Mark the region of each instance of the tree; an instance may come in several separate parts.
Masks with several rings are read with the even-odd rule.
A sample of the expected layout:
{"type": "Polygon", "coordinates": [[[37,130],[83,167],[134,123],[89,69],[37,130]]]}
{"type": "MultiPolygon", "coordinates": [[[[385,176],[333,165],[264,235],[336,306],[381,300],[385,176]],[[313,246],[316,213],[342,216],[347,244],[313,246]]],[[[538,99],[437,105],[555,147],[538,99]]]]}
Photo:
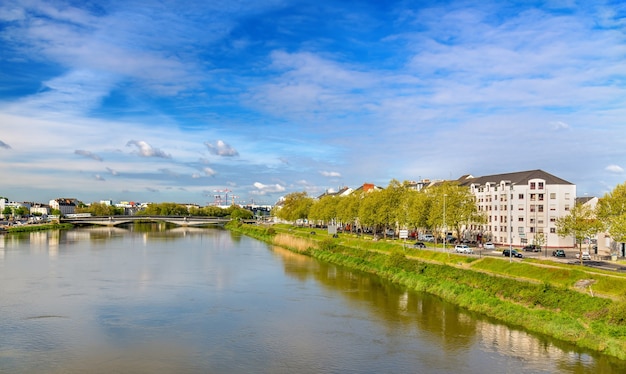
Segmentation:
{"type": "Polygon", "coordinates": [[[603,224],[596,216],[595,212],[590,206],[583,204],[576,204],[570,211],[569,215],[557,218],[556,223],[557,234],[562,237],[573,236],[579,247],[579,257],[582,265],[582,244],[585,238],[589,238],[596,235],[600,231],[603,229],[603,224]]]}
{"type": "Polygon", "coordinates": [[[337,198],[329,195],[325,195],[320,200],[314,201],[310,208],[309,212],[308,217],[310,221],[319,221],[323,224],[328,224],[337,218],[336,214],[337,206],[337,198]]]}
{"type": "Polygon", "coordinates": [[[13,213],[13,211],[11,207],[7,206],[5,206],[2,212],[2,214],[6,217],[4,218],[8,220],[9,218],[13,213]]]}
{"type": "Polygon", "coordinates": [[[309,197],[306,192],[296,192],[286,195],[281,208],[276,211],[276,216],[287,221],[291,221],[294,222],[300,219],[305,219],[308,217],[309,211],[313,203],[313,199],[309,197]]]}
{"type": "Polygon", "coordinates": [[[253,218],[253,214],[252,212],[237,205],[232,205],[225,210],[232,219],[251,219],[253,218]]]}
{"type": "Polygon", "coordinates": [[[376,234],[383,225],[385,221],[383,209],[383,201],[384,197],[382,191],[374,190],[364,194],[364,195],[359,206],[359,220],[362,225],[366,227],[371,227],[376,234]]]}
{"type": "Polygon", "coordinates": [[[357,225],[359,218],[359,208],[362,198],[362,193],[352,193],[346,196],[339,197],[336,210],[337,218],[343,223],[349,223],[351,226],[352,231],[357,225]]]}
{"type": "Polygon", "coordinates": [[[450,182],[446,182],[438,186],[434,187],[428,193],[431,200],[431,208],[429,212],[428,223],[431,227],[449,228],[455,231],[457,238],[461,238],[461,231],[462,227],[474,222],[480,222],[481,217],[478,213],[476,204],[474,198],[469,189],[450,182]],[[445,221],[444,218],[444,202],[445,204],[445,221]]]}
{"type": "Polygon", "coordinates": [[[616,242],[626,242],[626,183],[618,185],[613,191],[604,195],[599,201],[597,207],[598,216],[605,225],[611,238],[616,242]]]}

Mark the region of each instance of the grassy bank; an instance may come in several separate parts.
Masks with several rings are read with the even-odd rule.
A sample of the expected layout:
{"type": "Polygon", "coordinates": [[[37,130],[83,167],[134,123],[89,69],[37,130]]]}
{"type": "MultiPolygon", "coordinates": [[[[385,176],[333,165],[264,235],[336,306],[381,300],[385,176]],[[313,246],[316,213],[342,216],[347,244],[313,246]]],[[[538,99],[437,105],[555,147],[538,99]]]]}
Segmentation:
{"type": "Polygon", "coordinates": [[[299,229],[288,226],[277,225],[270,227],[230,224],[228,228],[270,243],[329,262],[372,273],[416,290],[433,294],[465,308],[529,330],[543,334],[615,357],[626,360],[626,276],[569,265],[565,266],[537,261],[516,261],[511,263],[500,258],[457,255],[435,250],[418,250],[403,247],[398,241],[375,241],[344,235],[334,239],[321,230],[311,235],[311,229],[299,229]]]}
{"type": "Polygon", "coordinates": [[[9,227],[7,230],[8,233],[13,233],[28,232],[48,230],[55,229],[69,229],[74,228],[72,224],[65,223],[61,224],[57,223],[47,223],[49,224],[44,224],[22,225],[9,227]]]}

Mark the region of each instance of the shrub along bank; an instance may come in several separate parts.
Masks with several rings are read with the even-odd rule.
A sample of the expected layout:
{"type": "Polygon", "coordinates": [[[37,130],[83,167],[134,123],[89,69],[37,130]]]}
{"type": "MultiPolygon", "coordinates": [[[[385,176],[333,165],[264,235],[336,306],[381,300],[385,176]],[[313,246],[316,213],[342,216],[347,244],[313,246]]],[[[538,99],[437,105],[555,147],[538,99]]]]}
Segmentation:
{"type": "Polygon", "coordinates": [[[435,251],[406,249],[400,244],[389,242],[377,242],[343,236],[334,239],[321,230],[311,236],[311,229],[296,229],[289,226],[276,225],[271,227],[244,225],[234,222],[227,225],[229,229],[321,260],[375,274],[415,290],[433,294],[465,308],[535,332],[540,333],[615,357],[626,360],[626,299],[623,292],[626,278],[617,275],[583,271],[579,267],[568,268],[527,261],[510,263],[504,259],[451,254],[435,251]],[[595,293],[587,288],[595,286],[603,290],[595,293]],[[609,293],[605,288],[615,289],[622,294],[609,293]],[[616,287],[608,286],[612,281],[616,287]]]}

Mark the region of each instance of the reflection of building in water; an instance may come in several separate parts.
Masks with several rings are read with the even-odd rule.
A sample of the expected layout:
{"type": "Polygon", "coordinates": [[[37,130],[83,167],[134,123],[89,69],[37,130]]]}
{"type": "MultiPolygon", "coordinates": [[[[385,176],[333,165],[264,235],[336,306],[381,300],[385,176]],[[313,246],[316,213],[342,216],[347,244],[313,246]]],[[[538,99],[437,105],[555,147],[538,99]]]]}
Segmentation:
{"type": "Polygon", "coordinates": [[[548,341],[541,339],[521,330],[516,330],[509,326],[482,321],[476,321],[476,327],[478,332],[484,345],[494,350],[506,355],[515,354],[528,361],[536,361],[527,359],[533,358],[538,361],[545,360],[559,360],[563,358],[563,350],[556,347],[548,341]]]}

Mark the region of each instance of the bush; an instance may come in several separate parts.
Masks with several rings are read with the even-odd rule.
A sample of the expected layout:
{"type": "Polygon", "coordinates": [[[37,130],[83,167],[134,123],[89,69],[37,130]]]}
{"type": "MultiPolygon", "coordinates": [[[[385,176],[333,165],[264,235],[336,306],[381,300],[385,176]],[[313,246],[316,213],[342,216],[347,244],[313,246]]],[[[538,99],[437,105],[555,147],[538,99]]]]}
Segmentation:
{"type": "Polygon", "coordinates": [[[402,251],[398,250],[392,250],[387,259],[386,264],[387,267],[402,268],[407,260],[405,255],[402,251]]]}
{"type": "Polygon", "coordinates": [[[272,236],[276,234],[276,230],[273,228],[271,227],[266,229],[266,234],[272,236]]]}

